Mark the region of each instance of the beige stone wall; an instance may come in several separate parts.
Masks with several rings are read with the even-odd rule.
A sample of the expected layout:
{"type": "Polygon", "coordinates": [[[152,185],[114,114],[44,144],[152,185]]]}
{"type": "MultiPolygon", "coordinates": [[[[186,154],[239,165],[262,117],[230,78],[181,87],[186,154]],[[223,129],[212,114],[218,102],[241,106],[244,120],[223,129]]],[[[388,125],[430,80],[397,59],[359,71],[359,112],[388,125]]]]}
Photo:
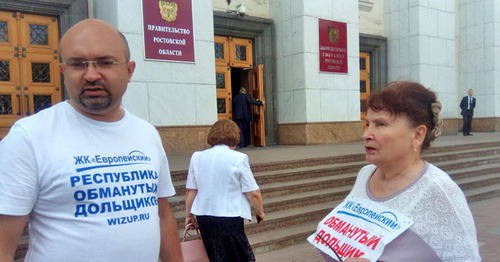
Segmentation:
{"type": "Polygon", "coordinates": [[[366,0],[359,0],[359,32],[363,34],[375,35],[384,36],[384,16],[383,12],[384,8],[384,1],[366,0]]]}
{"type": "MultiPolygon", "coordinates": [[[[472,125],[472,132],[496,132],[500,131],[500,118],[490,117],[488,118],[473,118],[472,125]]],[[[458,119],[458,131],[462,133],[463,122],[462,118],[458,119]]]]}
{"type": "Polygon", "coordinates": [[[269,5],[269,1],[273,0],[232,0],[230,5],[228,5],[226,0],[213,0],[213,10],[216,11],[226,12],[229,10],[235,10],[237,5],[241,3],[246,9],[246,14],[250,16],[263,18],[270,19],[269,5]]]}
{"type": "Polygon", "coordinates": [[[458,131],[459,121],[458,119],[443,119],[444,122],[442,130],[442,135],[452,135],[457,134],[458,131]]]}
{"type": "Polygon", "coordinates": [[[278,124],[278,136],[280,145],[300,145],[323,144],[335,144],[356,141],[360,141],[363,133],[363,126],[361,121],[355,121],[351,122],[338,122],[314,123],[278,124]]]}
{"type": "Polygon", "coordinates": [[[204,149],[209,148],[209,146],[206,142],[207,135],[210,129],[210,126],[178,126],[176,127],[156,127],[159,133],[162,140],[163,145],[167,154],[178,153],[188,153],[204,149]]]}
{"type": "MultiPolygon", "coordinates": [[[[362,140],[363,130],[363,126],[361,121],[354,121],[352,122],[340,122],[318,123],[305,123],[283,124],[278,124],[279,145],[300,145],[323,144],[336,144],[362,140]]],[[[500,118],[474,118],[472,125],[472,132],[500,132],[500,118]]],[[[442,131],[442,135],[454,135],[462,131],[462,119],[444,119],[444,123],[442,131]]]]}

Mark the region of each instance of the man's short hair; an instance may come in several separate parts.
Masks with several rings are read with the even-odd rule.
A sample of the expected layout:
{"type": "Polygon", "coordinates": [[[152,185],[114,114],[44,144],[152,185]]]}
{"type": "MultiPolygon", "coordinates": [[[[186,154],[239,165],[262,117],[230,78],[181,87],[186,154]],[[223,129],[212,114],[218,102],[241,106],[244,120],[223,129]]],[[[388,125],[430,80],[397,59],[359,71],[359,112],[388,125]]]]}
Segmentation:
{"type": "Polygon", "coordinates": [[[122,38],[124,42],[125,46],[125,55],[126,61],[130,61],[130,55],[131,57],[130,50],[127,39],[126,38],[123,33],[119,32],[118,32],[119,34],[122,38]]]}

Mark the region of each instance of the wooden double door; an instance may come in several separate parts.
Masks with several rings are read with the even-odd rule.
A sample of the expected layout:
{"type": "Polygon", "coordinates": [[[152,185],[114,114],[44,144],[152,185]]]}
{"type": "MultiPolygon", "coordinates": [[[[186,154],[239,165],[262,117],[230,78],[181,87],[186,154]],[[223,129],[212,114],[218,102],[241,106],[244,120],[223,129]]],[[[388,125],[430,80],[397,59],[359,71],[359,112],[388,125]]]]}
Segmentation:
{"type": "MultiPolygon", "coordinates": [[[[218,119],[233,119],[232,98],[238,94],[240,87],[247,87],[250,95],[253,99],[264,100],[264,92],[263,65],[253,65],[252,50],[252,41],[248,39],[237,38],[225,36],[215,36],[216,81],[217,99],[217,109],[218,119]]],[[[251,138],[252,144],[256,146],[265,146],[265,126],[264,107],[251,105],[252,115],[252,121],[250,126],[251,138]]]]}
{"type": "Polygon", "coordinates": [[[53,17],[25,14],[18,12],[8,12],[0,11],[0,140],[6,134],[14,122],[20,118],[31,115],[56,103],[61,101],[61,77],[58,69],[59,57],[58,41],[59,37],[57,19],[53,17]]]}

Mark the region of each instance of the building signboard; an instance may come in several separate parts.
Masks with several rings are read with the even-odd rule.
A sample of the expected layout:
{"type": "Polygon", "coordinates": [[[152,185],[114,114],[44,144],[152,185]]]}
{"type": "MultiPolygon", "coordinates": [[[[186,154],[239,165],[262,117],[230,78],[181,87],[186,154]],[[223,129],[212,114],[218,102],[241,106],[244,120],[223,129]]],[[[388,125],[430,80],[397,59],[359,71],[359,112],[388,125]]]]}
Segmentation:
{"type": "Polygon", "coordinates": [[[195,62],[193,27],[192,4],[192,0],[172,0],[168,1],[148,0],[142,0],[143,14],[143,22],[145,50],[145,59],[150,60],[165,60],[170,61],[195,62]]]}
{"type": "Polygon", "coordinates": [[[347,40],[347,24],[345,23],[321,19],[319,19],[319,56],[320,72],[348,73],[348,63],[347,40]]]}

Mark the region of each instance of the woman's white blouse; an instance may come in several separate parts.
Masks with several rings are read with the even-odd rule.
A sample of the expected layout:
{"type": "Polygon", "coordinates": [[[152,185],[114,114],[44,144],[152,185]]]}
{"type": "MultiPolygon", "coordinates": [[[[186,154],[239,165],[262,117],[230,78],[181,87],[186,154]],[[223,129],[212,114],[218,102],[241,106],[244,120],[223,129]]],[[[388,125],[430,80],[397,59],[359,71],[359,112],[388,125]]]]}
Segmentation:
{"type": "Polygon", "coordinates": [[[377,198],[372,195],[369,188],[369,181],[377,167],[373,165],[366,166],[360,170],[355,184],[349,196],[353,196],[370,199],[404,214],[414,221],[408,230],[386,246],[379,261],[406,261],[410,257],[415,261],[436,261],[431,256],[437,256],[436,260],[459,262],[480,261],[479,251],[475,224],[464,194],[454,181],[443,171],[430,163],[426,162],[419,178],[402,190],[386,198],[377,198]],[[426,249],[432,251],[427,253],[426,249]]]}
{"type": "Polygon", "coordinates": [[[197,194],[191,207],[191,213],[197,215],[202,215],[224,217],[240,217],[251,220],[251,211],[249,201],[245,193],[259,189],[249,165],[248,157],[246,154],[232,150],[227,145],[217,145],[209,149],[193,153],[190,163],[186,185],[186,189],[197,189],[197,194]]]}

